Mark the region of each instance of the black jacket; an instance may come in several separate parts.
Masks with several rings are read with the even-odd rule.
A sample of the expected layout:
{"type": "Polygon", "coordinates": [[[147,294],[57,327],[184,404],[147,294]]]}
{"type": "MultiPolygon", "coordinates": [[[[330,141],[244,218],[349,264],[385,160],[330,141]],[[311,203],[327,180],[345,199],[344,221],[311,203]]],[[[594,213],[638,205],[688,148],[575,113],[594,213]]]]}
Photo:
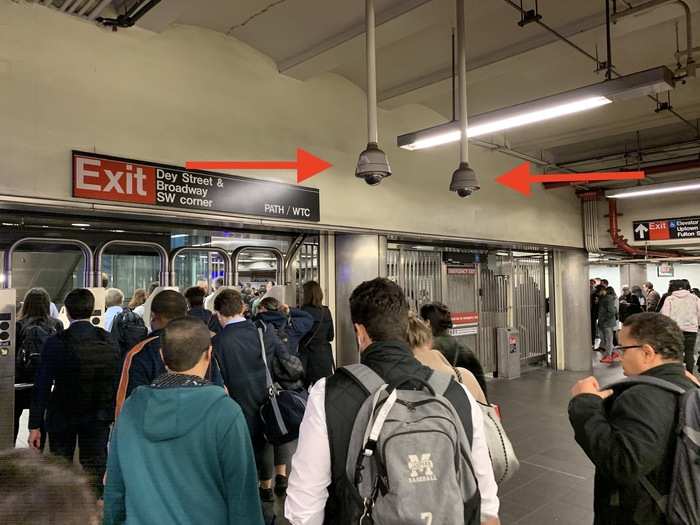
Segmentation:
{"type": "MultiPolygon", "coordinates": [[[[575,397],[569,404],[569,417],[575,432],[576,440],[596,467],[595,486],[595,525],[663,525],[667,523],[652,499],[640,484],[641,478],[646,475],[652,484],[663,494],[669,494],[675,446],[675,428],[677,421],[678,396],[657,387],[648,385],[634,385],[623,389],[604,401],[598,396],[586,394],[575,397]]],[[[685,375],[682,362],[657,366],[644,374],[663,379],[687,389],[696,387],[685,375]]]]}
{"type": "Polygon", "coordinates": [[[15,383],[34,383],[35,377],[25,377],[24,371],[19,368],[19,353],[24,341],[25,329],[34,326],[41,326],[46,329],[47,333],[53,332],[58,333],[63,332],[63,325],[60,321],[50,317],[43,318],[35,317],[19,319],[16,323],[15,362],[16,377],[15,375],[15,383]]]}
{"type": "Polygon", "coordinates": [[[212,312],[206,309],[202,306],[198,306],[192,308],[188,311],[187,316],[196,318],[202,320],[205,324],[209,325],[212,318],[212,312]]]}
{"type": "Polygon", "coordinates": [[[283,331],[287,339],[285,343],[290,353],[297,355],[298,353],[300,340],[311,330],[314,324],[314,320],[312,316],[303,310],[295,308],[290,308],[289,317],[280,312],[272,311],[268,311],[260,313],[255,317],[255,321],[259,320],[266,324],[271,325],[278,331],[283,331]]]}
{"type": "Polygon", "coordinates": [[[313,325],[306,335],[302,338],[299,344],[299,353],[305,368],[307,384],[314,383],[321,378],[330,376],[333,372],[335,366],[330,342],[334,340],[334,331],[332,315],[327,306],[317,307],[305,304],[301,309],[313,317],[313,325]]]}
{"type": "MultiPolygon", "coordinates": [[[[41,362],[36,378],[29,418],[29,429],[39,428],[46,411],[46,429],[50,432],[61,432],[71,425],[79,423],[72,414],[73,410],[72,404],[77,396],[76,382],[79,376],[76,370],[76,356],[66,349],[65,341],[69,338],[78,341],[103,337],[113,345],[115,362],[114,375],[111,381],[111,386],[115,391],[118,377],[118,369],[119,349],[109,333],[100,328],[94,326],[87,320],[82,320],[73,323],[65,332],[54,335],[47,340],[43,350],[41,362]]],[[[113,417],[113,407],[89,415],[99,421],[111,421],[113,417]]]]}
{"type": "MultiPolygon", "coordinates": [[[[326,505],[324,523],[336,525],[350,525],[358,522],[361,512],[361,502],[356,490],[350,484],[345,474],[348,451],[355,417],[365,399],[369,394],[340,368],[334,375],[327,379],[325,403],[326,420],[331,456],[332,483],[328,488],[329,497],[326,505]]],[[[408,346],[404,342],[392,341],[374,343],[362,353],[361,362],[380,376],[390,385],[400,383],[405,379],[412,376],[427,379],[434,372],[416,360],[408,346]]],[[[470,446],[473,438],[470,401],[460,385],[453,380],[445,393],[463,423],[470,446]]],[[[480,505],[480,496],[477,492],[475,500],[470,502],[469,508],[478,518],[480,505]]],[[[402,384],[401,389],[414,389],[421,388],[421,383],[410,381],[402,384]]]]}
{"type": "MultiPolygon", "coordinates": [[[[254,444],[262,437],[262,429],[259,417],[259,409],[267,398],[266,381],[266,374],[262,356],[257,326],[251,321],[245,320],[240,322],[229,324],[223,328],[221,332],[214,337],[212,341],[216,358],[219,364],[224,382],[230,395],[240,406],[245,416],[254,444]]],[[[277,354],[287,353],[286,348],[271,330],[266,330],[264,338],[267,360],[270,364],[277,354]]]]}

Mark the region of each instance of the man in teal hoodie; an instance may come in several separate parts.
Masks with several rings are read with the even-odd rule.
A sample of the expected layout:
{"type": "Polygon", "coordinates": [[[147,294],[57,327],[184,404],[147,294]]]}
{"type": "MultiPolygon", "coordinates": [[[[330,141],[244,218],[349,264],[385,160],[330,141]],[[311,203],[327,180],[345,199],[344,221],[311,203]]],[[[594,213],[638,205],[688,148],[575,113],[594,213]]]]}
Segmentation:
{"type": "Polygon", "coordinates": [[[263,520],[258,492],[257,474],[247,424],[240,408],[221,387],[208,383],[204,378],[211,359],[210,333],[199,319],[183,318],[170,322],[162,335],[162,355],[168,372],[156,379],[152,385],[138,387],[126,401],[112,433],[107,470],[107,478],[104,496],[104,524],[150,525],[160,523],[183,525],[197,524],[218,525],[263,525],[263,520]]]}

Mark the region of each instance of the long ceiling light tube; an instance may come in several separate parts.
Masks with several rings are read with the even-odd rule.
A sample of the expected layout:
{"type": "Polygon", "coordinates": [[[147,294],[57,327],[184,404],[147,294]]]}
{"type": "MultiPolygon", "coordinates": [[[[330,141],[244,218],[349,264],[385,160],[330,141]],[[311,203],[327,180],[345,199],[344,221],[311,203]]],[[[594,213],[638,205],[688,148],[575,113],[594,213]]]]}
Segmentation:
{"type": "Polygon", "coordinates": [[[628,188],[605,191],[605,197],[614,199],[631,198],[636,198],[691,191],[700,191],[700,179],[689,180],[658,184],[639,186],[632,188],[628,188]]]}
{"type": "MultiPolygon", "coordinates": [[[[675,86],[672,71],[664,66],[644,71],[547,97],[523,103],[510,107],[470,117],[467,133],[469,139],[574,114],[604,106],[612,102],[670,90],[675,86]]],[[[461,135],[458,121],[448,123],[402,135],[397,138],[397,145],[407,150],[415,150],[428,148],[459,141],[461,135]]]]}

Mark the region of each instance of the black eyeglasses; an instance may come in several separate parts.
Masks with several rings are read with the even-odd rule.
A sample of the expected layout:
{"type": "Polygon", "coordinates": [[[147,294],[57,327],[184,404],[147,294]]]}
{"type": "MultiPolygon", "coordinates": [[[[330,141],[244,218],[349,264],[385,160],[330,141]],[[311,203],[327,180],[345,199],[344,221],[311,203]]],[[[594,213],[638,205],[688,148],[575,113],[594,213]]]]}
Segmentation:
{"type": "Polygon", "coordinates": [[[629,349],[636,348],[642,348],[642,346],[640,345],[629,345],[627,346],[615,346],[612,350],[617,351],[623,353],[627,350],[629,349]]]}

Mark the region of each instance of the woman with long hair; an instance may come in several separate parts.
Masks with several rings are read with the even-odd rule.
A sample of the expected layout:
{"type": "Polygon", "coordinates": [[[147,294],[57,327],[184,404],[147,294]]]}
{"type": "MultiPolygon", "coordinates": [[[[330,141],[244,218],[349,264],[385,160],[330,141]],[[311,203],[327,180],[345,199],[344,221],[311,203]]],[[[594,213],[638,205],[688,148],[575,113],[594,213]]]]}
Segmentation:
{"type": "Polygon", "coordinates": [[[451,365],[455,367],[460,367],[470,371],[474,375],[485,395],[487,395],[485,376],[482,365],[474,353],[466,347],[455,337],[449,334],[448,330],[453,326],[450,312],[446,305],[438,302],[422,305],[420,312],[420,317],[428,323],[432,331],[434,348],[440,351],[451,365]]]}
{"type": "Polygon", "coordinates": [[[299,344],[299,355],[305,368],[305,381],[308,386],[323,378],[333,374],[335,367],[331,344],[334,338],[334,331],[332,315],[328,307],[323,305],[323,293],[319,284],[315,281],[308,281],[303,286],[303,304],[301,309],[313,317],[314,323],[311,329],[301,340],[299,344]]]}
{"type": "MultiPolygon", "coordinates": [[[[44,342],[51,336],[63,330],[63,324],[50,316],[50,297],[44,288],[32,288],[25,295],[21,308],[17,317],[16,330],[15,359],[15,383],[20,386],[15,388],[14,433],[15,442],[19,431],[19,422],[23,411],[30,408],[35,377],[39,364],[44,342]]],[[[42,438],[47,434],[42,430],[42,438]]]]}

